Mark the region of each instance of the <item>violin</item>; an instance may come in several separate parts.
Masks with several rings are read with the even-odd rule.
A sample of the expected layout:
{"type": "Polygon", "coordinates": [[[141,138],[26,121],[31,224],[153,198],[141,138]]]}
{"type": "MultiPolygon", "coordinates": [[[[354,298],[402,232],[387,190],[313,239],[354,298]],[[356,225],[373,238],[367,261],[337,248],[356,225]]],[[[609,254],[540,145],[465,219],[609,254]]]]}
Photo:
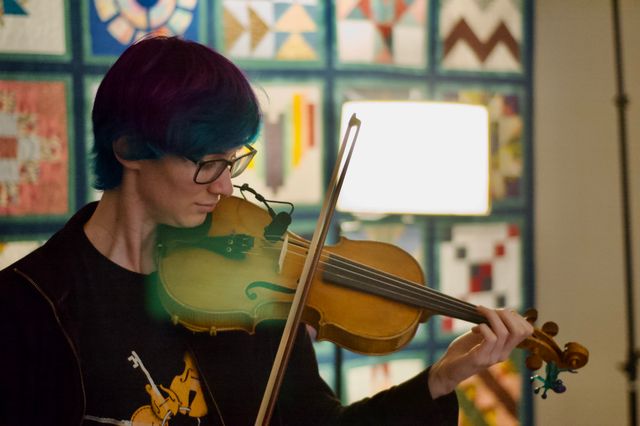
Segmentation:
{"type": "MultiPolygon", "coordinates": [[[[221,200],[204,225],[196,229],[173,230],[171,235],[159,232],[156,257],[160,284],[160,299],[175,324],[180,324],[193,331],[215,334],[228,330],[241,330],[252,334],[257,324],[267,320],[287,318],[309,245],[305,239],[287,230],[281,238],[266,238],[265,231],[273,219],[264,209],[242,198],[230,197],[221,200]]],[[[368,241],[357,241],[341,238],[337,244],[323,248],[304,308],[301,320],[316,329],[318,340],[327,340],[355,352],[373,355],[385,354],[399,350],[411,341],[419,325],[435,314],[445,315],[476,324],[488,322],[477,311],[474,305],[426,287],[422,270],[417,262],[410,254],[391,244],[368,241]]],[[[561,371],[574,371],[587,364],[589,353],[585,347],[575,342],[569,342],[562,348],[553,340],[559,328],[554,322],[547,322],[518,346],[530,352],[525,363],[532,370],[540,369],[543,361],[548,363],[547,378],[537,375],[531,380],[543,382],[544,398],[548,390],[563,392],[562,381],[556,378],[561,371]]],[[[523,316],[532,324],[538,319],[535,310],[529,310],[523,316]]]]}
{"type": "Polygon", "coordinates": [[[205,416],[207,412],[206,405],[195,364],[189,353],[185,354],[184,359],[185,367],[183,373],[174,377],[169,388],[162,385],[157,385],[144,367],[142,361],[136,352],[132,350],[132,355],[128,358],[133,364],[134,368],[140,368],[146,376],[149,383],[144,387],[150,398],[150,404],[141,407],[135,411],[131,418],[132,424],[146,424],[154,426],[168,425],[167,421],[179,415],[186,415],[190,417],[199,418],[205,416]]]}

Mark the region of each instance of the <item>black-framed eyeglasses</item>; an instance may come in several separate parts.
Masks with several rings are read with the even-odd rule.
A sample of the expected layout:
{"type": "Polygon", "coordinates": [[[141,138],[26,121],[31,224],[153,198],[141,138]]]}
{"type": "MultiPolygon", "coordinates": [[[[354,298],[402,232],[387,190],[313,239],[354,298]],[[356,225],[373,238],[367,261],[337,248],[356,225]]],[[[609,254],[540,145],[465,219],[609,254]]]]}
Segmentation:
{"type": "Polygon", "coordinates": [[[229,168],[231,178],[237,177],[239,175],[246,169],[257,152],[258,151],[249,145],[244,145],[243,149],[238,156],[231,160],[223,159],[217,159],[202,161],[193,161],[197,166],[197,168],[193,178],[193,181],[198,184],[208,184],[218,179],[227,167],[229,168]]]}

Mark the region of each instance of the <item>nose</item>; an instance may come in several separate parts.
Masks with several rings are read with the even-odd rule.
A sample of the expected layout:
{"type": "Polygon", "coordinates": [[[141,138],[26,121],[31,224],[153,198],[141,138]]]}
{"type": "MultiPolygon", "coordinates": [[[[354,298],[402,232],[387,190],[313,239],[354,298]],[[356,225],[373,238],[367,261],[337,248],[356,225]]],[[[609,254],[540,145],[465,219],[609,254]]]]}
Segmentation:
{"type": "Polygon", "coordinates": [[[233,191],[233,188],[231,180],[230,172],[229,168],[225,168],[224,172],[214,181],[208,184],[207,189],[210,193],[215,194],[221,195],[223,197],[227,197],[231,195],[233,191]]]}

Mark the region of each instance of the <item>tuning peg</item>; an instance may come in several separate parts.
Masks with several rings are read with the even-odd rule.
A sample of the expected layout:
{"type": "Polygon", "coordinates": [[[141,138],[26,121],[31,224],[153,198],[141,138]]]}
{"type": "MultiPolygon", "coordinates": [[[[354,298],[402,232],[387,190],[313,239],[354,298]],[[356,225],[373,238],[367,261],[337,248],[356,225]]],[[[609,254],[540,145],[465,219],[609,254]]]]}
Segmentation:
{"type": "Polygon", "coordinates": [[[527,309],[523,315],[523,316],[528,322],[532,324],[536,321],[538,317],[538,313],[536,309],[532,308],[528,308],[530,309],[527,309]]]}
{"type": "Polygon", "coordinates": [[[555,381],[551,389],[556,393],[563,393],[566,391],[566,387],[561,379],[559,379],[555,381]]]}
{"type": "Polygon", "coordinates": [[[556,336],[558,333],[559,329],[558,325],[554,322],[549,321],[543,324],[542,329],[543,332],[552,337],[556,336]]]}
{"type": "Polygon", "coordinates": [[[534,371],[540,368],[541,368],[543,361],[541,357],[539,355],[532,353],[527,357],[525,362],[526,366],[529,370],[534,371]]]}

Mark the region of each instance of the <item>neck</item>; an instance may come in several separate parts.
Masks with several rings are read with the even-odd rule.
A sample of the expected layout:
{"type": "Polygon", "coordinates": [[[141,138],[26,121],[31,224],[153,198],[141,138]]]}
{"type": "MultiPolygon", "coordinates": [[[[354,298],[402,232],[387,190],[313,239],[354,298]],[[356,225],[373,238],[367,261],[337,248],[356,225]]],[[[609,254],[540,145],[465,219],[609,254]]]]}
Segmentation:
{"type": "Polygon", "coordinates": [[[139,273],[147,274],[152,272],[155,268],[153,260],[153,254],[155,242],[155,224],[144,215],[139,203],[128,199],[127,195],[119,188],[105,191],[94,213],[84,227],[85,234],[97,250],[106,257],[123,268],[139,273]]]}
{"type": "Polygon", "coordinates": [[[326,263],[323,269],[323,279],[330,282],[408,305],[428,310],[432,313],[444,315],[477,324],[486,322],[485,318],[477,312],[477,307],[467,302],[444,294],[432,289],[404,279],[336,255],[331,254],[324,259],[326,263]]]}

